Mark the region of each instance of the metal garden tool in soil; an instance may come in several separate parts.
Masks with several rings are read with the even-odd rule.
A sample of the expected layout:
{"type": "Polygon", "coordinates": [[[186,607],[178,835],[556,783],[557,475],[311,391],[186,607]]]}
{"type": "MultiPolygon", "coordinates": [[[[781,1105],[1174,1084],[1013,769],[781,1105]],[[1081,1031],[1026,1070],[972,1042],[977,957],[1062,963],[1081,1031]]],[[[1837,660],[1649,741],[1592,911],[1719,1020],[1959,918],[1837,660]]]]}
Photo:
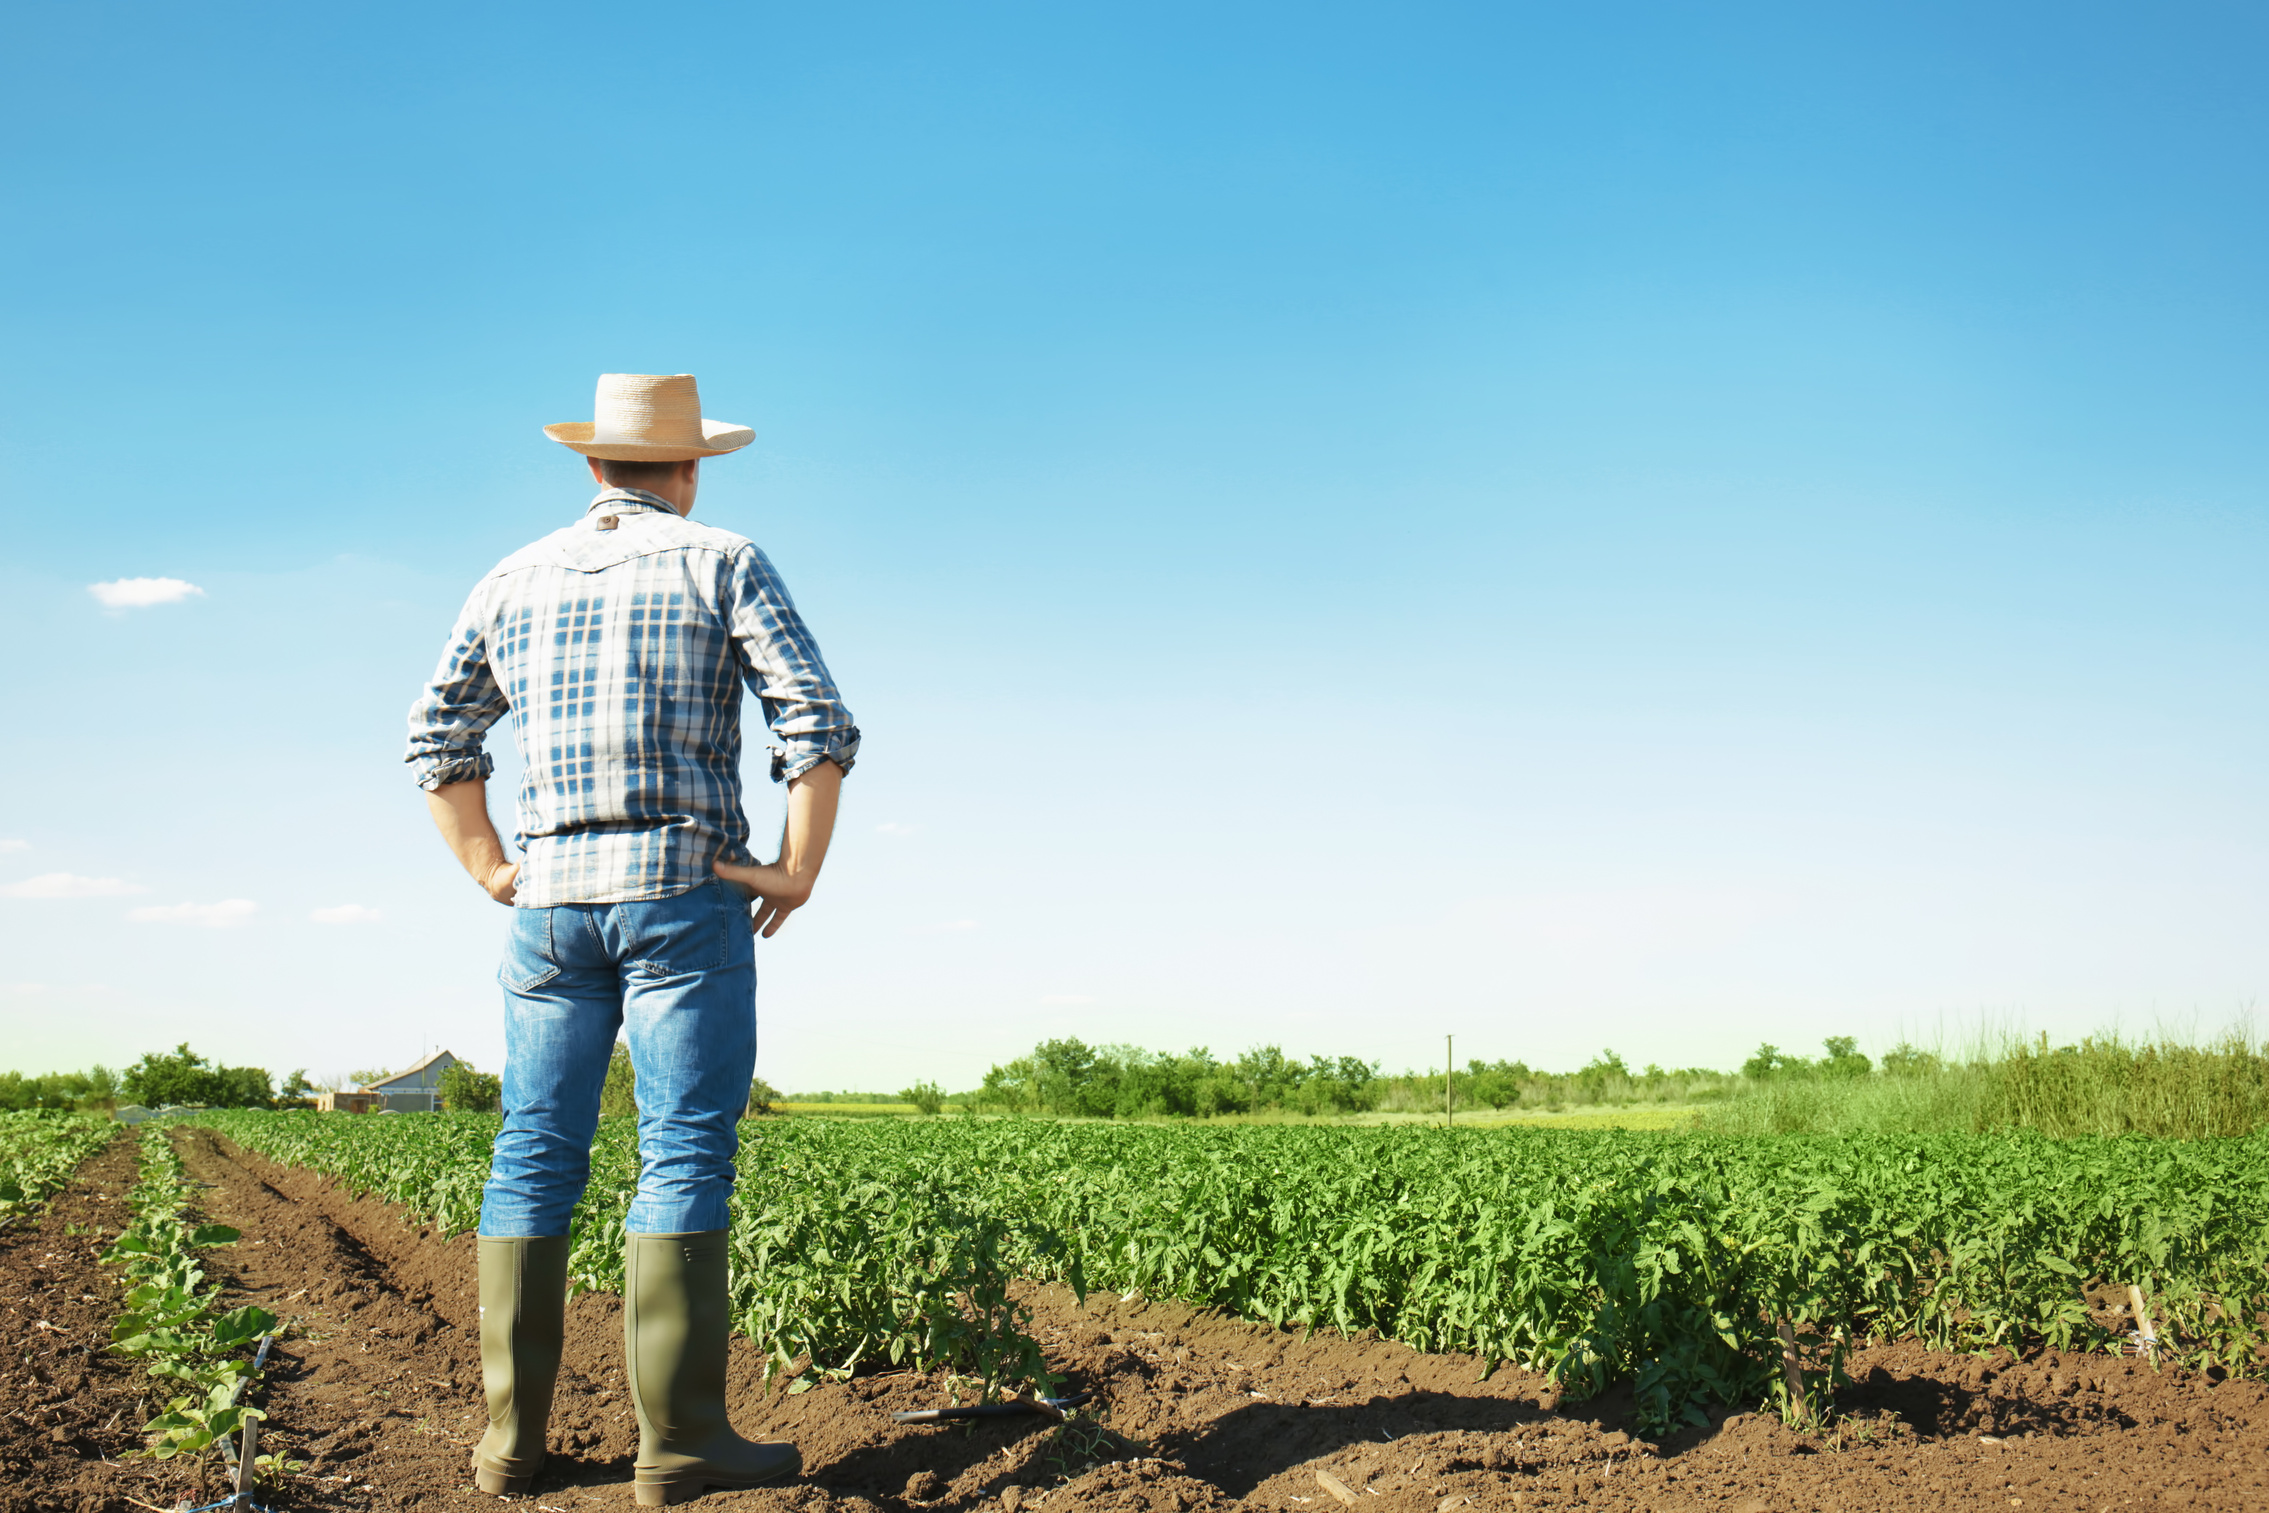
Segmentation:
{"type": "Polygon", "coordinates": [[[892,1415],[892,1422],[899,1424],[940,1422],[950,1420],[1037,1415],[1062,1421],[1066,1412],[1090,1401],[1093,1393],[1084,1392],[1062,1397],[1026,1397],[1007,1402],[899,1412],[892,1415]]]}
{"type": "MultiPolygon", "coordinates": [[[[263,1415],[248,1412],[241,1431],[241,1451],[234,1440],[224,1438],[221,1442],[225,1454],[233,1463],[233,1489],[228,1496],[189,1512],[206,1513],[225,1507],[248,1508],[257,1513],[275,1513],[251,1497],[257,1466],[258,1429],[263,1415]]],[[[272,1330],[261,1337],[252,1365],[251,1373],[239,1380],[230,1400],[232,1406],[243,1396],[248,1386],[258,1378],[273,1344],[279,1334],[291,1326],[287,1323],[282,1329],[272,1330]]]]}

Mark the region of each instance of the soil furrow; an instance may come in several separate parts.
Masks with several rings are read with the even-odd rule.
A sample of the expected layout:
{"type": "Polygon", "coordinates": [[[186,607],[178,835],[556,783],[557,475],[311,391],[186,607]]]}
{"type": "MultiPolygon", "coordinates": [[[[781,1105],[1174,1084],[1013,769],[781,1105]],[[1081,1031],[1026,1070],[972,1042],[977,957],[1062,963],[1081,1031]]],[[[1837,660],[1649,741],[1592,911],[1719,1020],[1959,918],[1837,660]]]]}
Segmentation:
{"type": "Polygon", "coordinates": [[[0,1333],[7,1350],[0,1362],[0,1513],[129,1513],[134,1499],[166,1506],[214,1485],[190,1467],[122,1458],[142,1445],[141,1428],[162,1406],[162,1387],[138,1363],[109,1353],[111,1327],[120,1310],[117,1275],[97,1259],[130,1217],[125,1198],[136,1177],[136,1142],[124,1131],[80,1168],[71,1184],[41,1207],[0,1231],[0,1333]]]}

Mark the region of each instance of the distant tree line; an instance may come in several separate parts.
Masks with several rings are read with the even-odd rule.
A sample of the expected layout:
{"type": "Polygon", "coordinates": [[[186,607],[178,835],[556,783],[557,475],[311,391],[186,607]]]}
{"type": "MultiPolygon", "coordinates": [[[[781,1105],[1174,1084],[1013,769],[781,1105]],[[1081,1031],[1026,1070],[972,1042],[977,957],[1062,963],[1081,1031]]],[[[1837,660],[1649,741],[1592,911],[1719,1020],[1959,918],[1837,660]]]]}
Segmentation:
{"type": "MultiPolygon", "coordinates": [[[[268,1069],[217,1064],[182,1042],[171,1053],[148,1052],[121,1073],[97,1064],[84,1072],[53,1073],[31,1076],[15,1072],[0,1073],[0,1109],[53,1109],[108,1110],[123,1105],[277,1109],[312,1108],[317,1089],[302,1068],[293,1070],[279,1088],[268,1069]]],[[[438,1092],[447,1107],[493,1111],[499,1104],[500,1079],[460,1061],[443,1071],[438,1092]]],[[[354,1080],[362,1083],[386,1076],[382,1069],[369,1074],[356,1074],[354,1080]]]]}
{"type": "MultiPolygon", "coordinates": [[[[1828,1037],[1822,1044],[1827,1054],[1815,1060],[1779,1051],[1773,1044],[1766,1043],[1742,1065],[1742,1076],[1752,1081],[1763,1082],[1790,1078],[1819,1077],[1842,1079],[1865,1077],[1874,1069],[1870,1058],[1859,1052],[1854,1036],[1828,1037]]],[[[1923,1069],[1922,1062],[1936,1063],[1937,1059],[1902,1042],[1886,1056],[1885,1071],[1896,1076],[1923,1069]]]]}
{"type": "Polygon", "coordinates": [[[0,1109],[54,1108],[104,1111],[125,1104],[261,1108],[308,1105],[304,1094],[313,1091],[302,1070],[293,1072],[280,1093],[265,1068],[217,1066],[182,1043],[171,1053],[148,1053],[121,1073],[97,1064],[85,1071],[28,1076],[14,1072],[0,1073],[0,1109]]]}
{"type": "MultiPolygon", "coordinates": [[[[1449,1079],[1447,1091],[1458,1110],[1545,1109],[1643,1103],[1684,1103],[1722,1097],[1734,1078],[1708,1068],[1665,1068],[1655,1064],[1633,1069],[1616,1050],[1607,1049],[1573,1072],[1557,1073],[1535,1068],[1520,1060],[1470,1060],[1449,1079]]],[[[1445,1104],[1445,1077],[1438,1069],[1420,1073],[1407,1072],[1391,1080],[1381,1106],[1400,1111],[1439,1111],[1445,1104]]]]}
{"type": "MultiPolygon", "coordinates": [[[[843,1092],[793,1095],[798,1102],[901,1103],[933,1115],[952,1105],[971,1112],[1020,1112],[1090,1118],[1212,1117],[1280,1113],[1311,1115],[1404,1111],[1537,1109],[1641,1103],[1711,1103],[1750,1089],[1813,1083],[1931,1077],[1956,1065],[1902,1042],[1875,1062],[1858,1051],[1855,1037],[1832,1036],[1812,1059],[1764,1043],[1734,1074],[1701,1068],[1632,1067],[1608,1049],[1574,1072],[1547,1072],[1517,1060],[1468,1060],[1447,1082],[1439,1069],[1383,1074],[1378,1063],[1347,1056],[1297,1058],[1269,1044],[1223,1060],[1201,1046],[1176,1054],[1120,1044],[1091,1046],[1073,1036],[1045,1041],[1028,1054],[989,1069],[980,1088],[956,1095],[925,1079],[893,1094],[843,1092]]],[[[279,1089],[266,1069],[215,1064],[182,1042],[170,1053],[148,1053],[121,1073],[97,1065],[81,1073],[0,1073],[0,1109],[108,1109],[124,1103],[244,1108],[309,1108],[316,1090],[303,1069],[291,1072],[279,1089]]],[[[501,1079],[460,1060],[442,1072],[437,1090],[443,1107],[456,1111],[495,1111],[501,1104],[501,1079]]],[[[635,1113],[635,1077],[626,1046],[615,1045],[602,1093],[602,1113],[635,1113]]],[[[770,1113],[784,1096],[761,1077],[751,1087],[750,1113],[770,1113]]],[[[383,1069],[354,1078],[364,1083],[384,1077],[383,1069]]]]}
{"type": "Polygon", "coordinates": [[[1520,1061],[1471,1060],[1448,1081],[1440,1070],[1383,1074],[1378,1063],[1351,1056],[1290,1056],[1276,1045],[1261,1045],[1225,1061],[1202,1046],[1176,1055],[1122,1045],[1093,1047],[1071,1038],[1046,1041],[1029,1054],[989,1070],[981,1087],[952,1101],[974,1110],[1118,1118],[1294,1113],[1311,1116],[1375,1111],[1463,1109],[1676,1100],[1732,1081],[1726,1074],[1704,1069],[1634,1071],[1611,1049],[1575,1073],[1545,1073],[1520,1061]]]}
{"type": "Polygon", "coordinates": [[[957,1100],[979,1110],[1116,1118],[1219,1115],[1277,1110],[1312,1114],[1362,1112],[1377,1105],[1380,1089],[1378,1064],[1351,1057],[1292,1059],[1276,1046],[1257,1047],[1225,1062],[1201,1046],[1179,1054],[1154,1052],[1128,1045],[1089,1046],[1075,1037],[1046,1041],[1029,1054],[989,1070],[981,1087],[957,1100]]]}
{"type": "Polygon", "coordinates": [[[104,1066],[88,1066],[85,1071],[52,1071],[31,1077],[12,1071],[0,1074],[0,1109],[114,1109],[125,1102],[140,1102],[150,1108],[193,1103],[214,1109],[272,1109],[304,1104],[311,1087],[304,1071],[294,1071],[280,1091],[262,1066],[214,1066],[183,1042],[166,1055],[152,1051],[120,1074],[104,1066]]]}
{"type": "Polygon", "coordinates": [[[0,1073],[0,1110],[55,1109],[63,1110],[107,1108],[116,1105],[118,1090],[117,1074],[98,1064],[83,1072],[55,1072],[29,1076],[16,1072],[0,1073]]]}
{"type": "Polygon", "coordinates": [[[312,1088],[301,1069],[292,1073],[281,1098],[267,1069],[217,1065],[193,1051],[185,1041],[170,1054],[146,1053],[120,1076],[119,1094],[124,1101],[156,1108],[169,1105],[199,1105],[217,1108],[276,1108],[281,1100],[302,1105],[312,1088]]]}
{"type": "MultiPolygon", "coordinates": [[[[1098,1118],[1210,1117],[1280,1113],[1315,1115],[1391,1111],[1544,1109],[1642,1103],[1714,1103],[1752,1083],[1866,1076],[1874,1068],[1852,1037],[1830,1037],[1820,1058],[1805,1058],[1762,1045],[1737,1074],[1706,1068],[1632,1067],[1611,1048],[1573,1072],[1548,1072],[1518,1060],[1469,1060],[1447,1079],[1441,1069],[1384,1074],[1377,1063],[1354,1057],[1293,1057],[1271,1044],[1222,1060],[1203,1047],[1176,1054],[1123,1045],[1090,1046],[1076,1038],[1051,1039],[1024,1056],[990,1068],[980,1088],[950,1097],[928,1082],[903,1090],[897,1098],[930,1114],[949,1103],[974,1112],[1022,1112],[1098,1118]]],[[[1885,1056],[1883,1073],[1901,1076],[1926,1070],[1935,1059],[1904,1044],[1885,1056]]]]}

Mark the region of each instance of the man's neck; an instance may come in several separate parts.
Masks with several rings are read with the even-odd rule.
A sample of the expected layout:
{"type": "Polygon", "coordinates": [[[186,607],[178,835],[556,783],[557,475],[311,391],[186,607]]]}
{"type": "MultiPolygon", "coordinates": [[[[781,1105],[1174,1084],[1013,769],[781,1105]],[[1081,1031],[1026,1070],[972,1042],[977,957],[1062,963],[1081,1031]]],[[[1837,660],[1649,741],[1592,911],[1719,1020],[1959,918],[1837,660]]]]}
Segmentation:
{"type": "MultiPolygon", "coordinates": [[[[689,516],[692,512],[699,487],[700,469],[697,460],[673,468],[658,480],[655,487],[637,489],[633,491],[661,500],[681,516],[689,516]]],[[[593,481],[604,487],[625,487],[613,484],[605,478],[601,460],[586,458],[593,481]]]]}
{"type": "Polygon", "coordinates": [[[689,510],[662,492],[619,485],[606,485],[606,494],[618,496],[627,496],[638,502],[666,509],[681,516],[688,514],[689,510]]]}

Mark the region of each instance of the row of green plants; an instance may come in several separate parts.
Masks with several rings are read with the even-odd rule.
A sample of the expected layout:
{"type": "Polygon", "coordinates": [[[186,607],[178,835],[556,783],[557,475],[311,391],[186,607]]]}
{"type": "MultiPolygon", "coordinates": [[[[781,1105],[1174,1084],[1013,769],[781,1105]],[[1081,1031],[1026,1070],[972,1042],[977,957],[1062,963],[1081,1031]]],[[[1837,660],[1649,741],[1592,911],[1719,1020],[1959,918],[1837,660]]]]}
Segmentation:
{"type": "Polygon", "coordinates": [[[4,1225],[65,1185],[76,1168],[108,1141],[114,1128],[106,1119],[42,1110],[0,1111],[0,1225],[4,1225]]]}
{"type": "MultiPolygon", "coordinates": [[[[1036,1268],[1078,1282],[1078,1269],[1053,1231],[981,1202],[955,1173],[904,1170],[823,1172],[798,1159],[790,1172],[783,1158],[803,1144],[776,1145],[745,1134],[733,1227],[733,1311],[740,1330],[766,1348],[772,1373],[796,1391],[874,1360],[947,1368],[987,1402],[1019,1384],[1045,1390],[1054,1380],[1029,1329],[1029,1310],[1010,1299],[1010,1285],[1036,1268]]],[[[406,1205],[450,1234],[476,1229],[498,1118],[475,1113],[381,1119],[213,1110],[197,1120],[274,1159],[335,1175],[352,1187],[406,1205]]],[[[588,1189],[572,1220],[572,1285],[617,1294],[623,1285],[625,1220],[639,1175],[634,1114],[602,1118],[588,1189]]],[[[835,1127],[749,1123],[743,1132],[835,1127]]]]}
{"type": "MultiPolygon", "coordinates": [[[[217,1285],[207,1278],[200,1253],[240,1239],[235,1228],[192,1221],[186,1173],[161,1124],[140,1126],[139,1178],[128,1199],[134,1218],[101,1258],[122,1268],[123,1309],[112,1330],[114,1351],[140,1360],[169,1393],[164,1410],[143,1427],[148,1457],[205,1459],[262,1412],[245,1401],[258,1376],[247,1351],[279,1326],[275,1315],[253,1304],[224,1310],[217,1285]]],[[[273,1476],[299,1467],[271,1453],[256,1457],[255,1473],[273,1476]]]]}
{"type": "MultiPolygon", "coordinates": [[[[1775,1403],[1793,1417],[1815,1409],[1855,1339],[1906,1336],[1955,1350],[2040,1341],[2066,1348],[2118,1348],[2087,1307],[2090,1287],[2143,1288],[2167,1350],[2192,1363],[2255,1372],[2269,1314],[2269,1135],[2222,1141],[2050,1140],[2035,1135],[1774,1137],[1421,1127],[1139,1125],[1029,1120],[746,1123],[732,1230],[739,1325],[781,1365],[841,1372],[868,1358],[952,1364],[1003,1381],[1038,1373],[1016,1317],[978,1318],[977,1291],[1013,1275],[1183,1299],[1278,1325],[1376,1331],[1427,1350],[1464,1351],[1549,1372],[1578,1396],[1628,1378],[1652,1432],[1695,1421],[1713,1404],[1775,1403]]],[[[231,1112],[206,1121],[275,1159],[332,1173],[457,1231],[474,1227],[496,1120],[451,1115],[381,1121],[231,1112]]],[[[619,1289],[623,1221],[639,1172],[632,1121],[608,1119],[597,1137],[591,1186],[575,1218],[574,1272],[580,1286],[619,1289]]]]}

